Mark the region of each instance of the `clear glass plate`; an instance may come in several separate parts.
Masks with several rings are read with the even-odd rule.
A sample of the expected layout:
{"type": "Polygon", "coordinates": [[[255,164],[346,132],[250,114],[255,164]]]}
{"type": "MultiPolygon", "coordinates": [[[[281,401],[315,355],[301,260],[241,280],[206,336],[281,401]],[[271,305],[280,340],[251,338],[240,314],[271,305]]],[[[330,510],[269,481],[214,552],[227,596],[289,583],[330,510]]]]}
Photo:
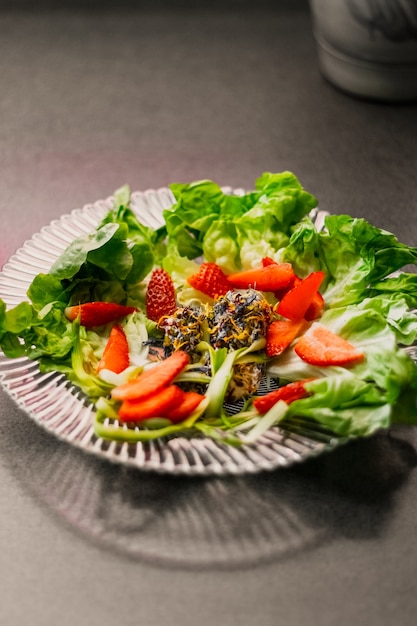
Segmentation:
{"type": "MultiPolygon", "coordinates": [[[[75,386],[61,373],[40,373],[37,363],[26,358],[8,359],[0,351],[0,382],[5,390],[30,418],[59,438],[87,452],[108,460],[142,469],[164,473],[190,475],[236,475],[274,469],[295,463],[334,448],[346,440],[335,437],[318,425],[311,424],[294,433],[275,427],[262,436],[255,445],[244,445],[238,448],[227,446],[205,437],[187,438],[183,437],[132,444],[104,440],[96,436],[93,429],[93,417],[94,407],[75,386]]],[[[26,292],[34,276],[40,272],[46,272],[74,238],[92,231],[113,205],[113,196],[75,210],[52,222],[29,240],[6,263],[0,274],[0,296],[9,308],[26,299],[26,292]]],[[[169,188],[133,193],[131,205],[142,223],[156,228],[162,224],[162,211],[173,203],[174,199],[169,188]]],[[[324,212],[315,210],[312,215],[318,227],[322,227],[324,212]]],[[[225,188],[228,193],[242,194],[244,190],[225,188]]]]}

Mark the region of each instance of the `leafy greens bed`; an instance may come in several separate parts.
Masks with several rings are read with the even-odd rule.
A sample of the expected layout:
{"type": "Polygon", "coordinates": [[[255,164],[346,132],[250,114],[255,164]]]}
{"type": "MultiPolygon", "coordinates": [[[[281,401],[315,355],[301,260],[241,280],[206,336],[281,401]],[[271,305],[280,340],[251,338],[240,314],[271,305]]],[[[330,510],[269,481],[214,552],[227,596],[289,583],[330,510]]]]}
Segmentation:
{"type": "Polygon", "coordinates": [[[0,347],[9,358],[25,356],[38,361],[42,372],[60,371],[84,391],[96,407],[94,428],[99,437],[133,442],[178,435],[203,435],[231,445],[250,444],[277,423],[290,430],[304,419],[322,425],[336,436],[363,436],[396,423],[416,424],[416,365],[403,348],[414,344],[417,334],[417,274],[397,271],[417,263],[417,249],[401,244],[394,235],[348,215],[327,215],[324,229],[318,232],[310,215],[318,203],[291,172],[263,173],[250,193],[228,195],[212,180],[170,186],[176,202],[163,213],[163,226],[154,229],[141,223],[130,206],[130,190],[126,185],[116,192],[114,205],[94,231],[73,241],[46,274],[37,274],[28,289],[28,299],[9,310],[0,299],[0,347]],[[267,380],[266,396],[259,393],[260,382],[267,380]]]}

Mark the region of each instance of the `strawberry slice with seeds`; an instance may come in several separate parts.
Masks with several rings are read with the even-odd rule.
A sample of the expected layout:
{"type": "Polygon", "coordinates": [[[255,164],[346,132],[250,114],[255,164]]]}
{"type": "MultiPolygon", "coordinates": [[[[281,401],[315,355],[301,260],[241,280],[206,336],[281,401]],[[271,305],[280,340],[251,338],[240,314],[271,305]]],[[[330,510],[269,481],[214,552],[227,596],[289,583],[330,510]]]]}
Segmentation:
{"type": "Polygon", "coordinates": [[[132,421],[137,422],[156,417],[169,417],[169,414],[183,402],[185,392],[176,385],[169,385],[160,391],[140,400],[135,399],[131,400],[127,399],[123,401],[119,409],[118,414],[121,421],[128,422],[132,421]]]}
{"type": "Polygon", "coordinates": [[[146,311],[147,317],[153,321],[158,322],[161,317],[167,315],[171,315],[177,308],[175,288],[171,276],[162,268],[155,268],[151,275],[147,289],[146,296],[146,311]]]}
{"type": "Polygon", "coordinates": [[[170,411],[167,416],[172,423],[178,423],[184,420],[192,414],[197,408],[203,400],[204,400],[205,396],[193,391],[184,392],[184,396],[182,401],[177,407],[170,411]]]}
{"type": "Polygon", "coordinates": [[[320,271],[310,273],[305,279],[296,281],[293,287],[284,294],[277,308],[277,313],[291,320],[299,320],[303,319],[312,303],[325,276],[324,272],[320,271]]]}
{"type": "Polygon", "coordinates": [[[349,366],[361,362],[365,357],[364,353],[349,342],[334,333],[316,321],[298,341],[294,349],[297,355],[304,361],[312,365],[323,366],[337,365],[342,366],[349,366]]]}
{"type": "Polygon", "coordinates": [[[120,373],[129,366],[130,361],[129,356],[129,345],[124,330],[120,325],[116,324],[112,328],[107,342],[101,358],[97,366],[97,372],[106,369],[116,373],[120,373]]]}
{"type": "Polygon", "coordinates": [[[137,310],[135,307],[121,305],[116,303],[106,302],[90,302],[66,307],[64,312],[66,316],[71,322],[79,318],[80,324],[88,328],[105,325],[106,324],[123,318],[137,310]]]}
{"type": "Polygon", "coordinates": [[[225,295],[231,288],[223,271],[216,263],[210,262],[205,262],[200,265],[198,272],[187,278],[187,282],[195,289],[212,298],[216,298],[225,295]]]}
{"type": "Polygon", "coordinates": [[[305,388],[305,384],[309,380],[296,381],[283,386],[263,396],[256,398],[252,403],[259,413],[263,414],[270,410],[279,400],[282,400],[288,404],[290,404],[296,400],[301,399],[310,395],[305,388]]]}
{"type": "Polygon", "coordinates": [[[304,320],[297,321],[287,320],[274,320],[268,327],[266,335],[266,345],[265,349],[267,357],[276,357],[283,353],[284,351],[302,331],[305,327],[306,324],[304,320]]]}
{"type": "Polygon", "coordinates": [[[290,286],[294,280],[295,276],[293,269],[290,263],[269,263],[259,268],[255,268],[228,275],[227,278],[228,284],[237,289],[245,289],[252,288],[262,291],[273,292],[290,286]]]}
{"type": "Polygon", "coordinates": [[[126,400],[133,400],[138,401],[159,392],[172,383],[175,379],[183,370],[190,361],[189,355],[181,350],[172,353],[168,358],[163,361],[159,362],[154,366],[140,374],[135,378],[123,384],[113,388],[111,394],[114,399],[123,401],[126,400]]]}

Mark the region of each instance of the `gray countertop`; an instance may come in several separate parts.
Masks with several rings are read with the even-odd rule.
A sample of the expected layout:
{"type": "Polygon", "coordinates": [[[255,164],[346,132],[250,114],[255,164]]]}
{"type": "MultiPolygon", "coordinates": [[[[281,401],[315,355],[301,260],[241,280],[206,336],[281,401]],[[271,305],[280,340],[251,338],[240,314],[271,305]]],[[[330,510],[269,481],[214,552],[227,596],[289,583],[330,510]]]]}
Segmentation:
{"type": "MultiPolygon", "coordinates": [[[[411,245],[417,245],[417,104],[393,105],[356,100],[334,89],[319,74],[307,3],[284,3],[256,10],[237,3],[226,10],[216,3],[211,9],[150,7],[99,10],[0,9],[0,205],[1,209],[0,266],[34,233],[62,214],[109,195],[125,182],[136,190],[207,178],[236,187],[251,187],[261,172],[292,170],[325,210],[364,217],[411,245]]],[[[4,392],[0,392],[0,624],[42,626],[138,624],[257,626],[412,625],[416,624],[417,525],[417,430],[398,428],[287,469],[253,476],[203,479],[162,476],[120,468],[75,450],[38,427],[4,392]]]]}

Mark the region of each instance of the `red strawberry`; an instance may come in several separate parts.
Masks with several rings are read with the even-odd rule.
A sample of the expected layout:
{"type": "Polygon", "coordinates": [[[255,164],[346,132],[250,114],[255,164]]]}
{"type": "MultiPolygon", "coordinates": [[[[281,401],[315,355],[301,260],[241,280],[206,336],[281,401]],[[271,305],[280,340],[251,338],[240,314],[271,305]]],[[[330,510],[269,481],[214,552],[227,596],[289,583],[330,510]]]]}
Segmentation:
{"type": "Polygon", "coordinates": [[[112,328],[102,356],[97,366],[97,370],[98,372],[105,368],[116,373],[120,373],[129,366],[129,348],[127,339],[123,329],[121,326],[116,324],[112,328]]]}
{"type": "Polygon", "coordinates": [[[312,303],[325,276],[324,272],[317,271],[310,274],[302,280],[297,280],[292,288],[284,294],[277,308],[277,312],[284,317],[291,320],[299,320],[303,319],[312,303]]]}
{"type": "Polygon", "coordinates": [[[304,319],[308,321],[312,321],[318,319],[323,313],[325,305],[323,297],[319,291],[317,291],[305,314],[304,319]]]}
{"type": "Polygon", "coordinates": [[[263,257],[261,263],[262,261],[262,266],[265,267],[269,265],[275,265],[278,263],[270,257],[263,257]]]}
{"type": "Polygon", "coordinates": [[[318,323],[313,323],[306,333],[299,339],[294,349],[296,353],[301,359],[310,364],[320,366],[338,365],[343,366],[347,366],[356,364],[364,359],[364,353],[346,340],[335,334],[324,326],[318,323]]]}
{"type": "Polygon", "coordinates": [[[253,404],[259,413],[263,414],[270,410],[279,400],[282,400],[289,404],[296,400],[301,399],[308,396],[309,394],[306,390],[304,385],[308,380],[298,381],[290,383],[254,400],[253,404]]]}
{"type": "Polygon", "coordinates": [[[193,391],[189,391],[184,393],[184,397],[181,403],[175,408],[171,410],[167,416],[171,422],[176,423],[180,422],[184,420],[191,415],[196,408],[200,405],[205,396],[193,391]]]}
{"type": "Polygon", "coordinates": [[[210,297],[215,298],[226,294],[231,288],[223,271],[217,264],[211,262],[207,262],[201,264],[198,272],[190,276],[187,280],[192,287],[210,297]]]}
{"type": "Polygon", "coordinates": [[[137,377],[121,385],[114,388],[111,393],[112,397],[117,400],[133,400],[138,401],[159,392],[172,383],[177,376],[179,375],[189,362],[190,358],[187,353],[179,350],[172,353],[168,358],[163,361],[159,362],[154,366],[142,373],[137,377]]]}
{"type": "Polygon", "coordinates": [[[280,301],[288,291],[302,281],[302,279],[296,275],[294,275],[294,278],[291,284],[281,289],[276,290],[274,293],[275,298],[280,301]]]}
{"type": "Polygon", "coordinates": [[[172,314],[177,308],[175,289],[172,279],[168,273],[162,268],[155,268],[151,275],[146,294],[146,312],[148,318],[156,322],[163,316],[172,314]]]}
{"type": "Polygon", "coordinates": [[[299,321],[283,320],[275,320],[268,326],[266,337],[266,353],[268,357],[274,357],[280,355],[292,342],[301,332],[305,326],[304,320],[299,321]]]}
{"type": "Polygon", "coordinates": [[[82,304],[66,307],[64,312],[66,316],[71,322],[79,318],[80,320],[80,324],[89,328],[96,326],[100,326],[120,319],[132,313],[137,310],[135,307],[125,306],[119,304],[107,302],[91,302],[82,304]]]}
{"type": "Polygon", "coordinates": [[[264,266],[228,275],[227,280],[232,287],[239,289],[253,288],[262,291],[269,291],[273,292],[291,285],[295,277],[294,272],[290,263],[271,263],[264,266]]]}
{"type": "MultiPolygon", "coordinates": [[[[303,318],[308,321],[312,321],[318,318],[322,315],[324,308],[324,299],[320,292],[316,291],[310,304],[303,318]]],[[[296,275],[294,281],[291,286],[274,292],[276,299],[280,301],[286,294],[289,290],[293,288],[303,280],[296,275]]]]}
{"type": "Polygon", "coordinates": [[[123,401],[118,413],[120,419],[127,422],[132,421],[138,422],[155,417],[168,417],[170,413],[183,402],[185,392],[176,385],[170,385],[159,391],[141,400],[131,399],[127,399],[123,401]]]}

